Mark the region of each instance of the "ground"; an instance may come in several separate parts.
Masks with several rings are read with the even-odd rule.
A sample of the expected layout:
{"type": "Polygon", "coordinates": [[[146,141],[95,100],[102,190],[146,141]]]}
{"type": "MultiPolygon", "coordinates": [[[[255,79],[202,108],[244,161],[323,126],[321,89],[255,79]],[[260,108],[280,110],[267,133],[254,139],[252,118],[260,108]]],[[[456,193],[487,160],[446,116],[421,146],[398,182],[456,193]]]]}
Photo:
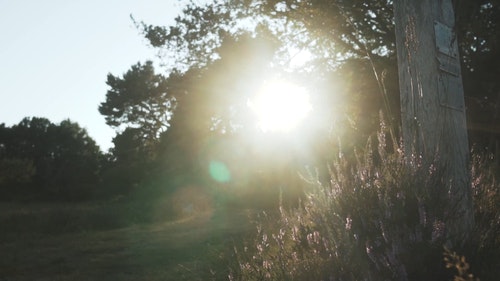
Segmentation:
{"type": "Polygon", "coordinates": [[[108,207],[91,207],[84,205],[67,206],[48,205],[2,204],[0,208],[0,281],[31,280],[201,280],[210,280],[214,275],[227,276],[224,261],[229,260],[235,239],[250,232],[252,228],[246,211],[228,211],[200,213],[172,221],[159,221],[121,226],[114,226],[110,217],[100,224],[88,224],[91,218],[81,219],[77,214],[86,214],[97,208],[101,208],[99,212],[112,210],[108,207]],[[78,227],[78,220],[82,226],[78,227]]]}

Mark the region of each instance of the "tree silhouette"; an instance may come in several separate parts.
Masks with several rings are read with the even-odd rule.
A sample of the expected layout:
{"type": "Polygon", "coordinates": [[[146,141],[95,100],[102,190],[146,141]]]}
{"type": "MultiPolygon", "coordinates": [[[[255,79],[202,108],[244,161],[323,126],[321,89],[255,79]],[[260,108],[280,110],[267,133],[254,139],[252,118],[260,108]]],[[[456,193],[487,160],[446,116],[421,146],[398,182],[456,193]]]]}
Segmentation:
{"type": "Polygon", "coordinates": [[[122,78],[108,74],[107,80],[107,84],[110,88],[106,95],[106,101],[99,106],[99,112],[106,117],[106,124],[118,129],[126,127],[130,127],[139,129],[141,133],[141,138],[148,144],[152,144],[157,141],[161,133],[167,129],[171,111],[175,107],[175,102],[169,94],[167,82],[166,78],[160,74],[155,73],[154,67],[152,61],[148,61],[144,64],[138,63],[125,73],[122,78]]]}
{"type": "Polygon", "coordinates": [[[58,124],[54,124],[45,118],[32,117],[23,119],[20,123],[9,128],[2,125],[0,137],[0,158],[3,164],[8,166],[10,170],[15,170],[19,176],[14,180],[21,185],[10,186],[6,183],[2,188],[15,195],[20,199],[79,200],[88,198],[94,190],[99,178],[100,158],[101,153],[94,140],[88,136],[87,132],[76,123],[66,120],[58,124]],[[14,190],[19,187],[23,190],[14,190]]]}

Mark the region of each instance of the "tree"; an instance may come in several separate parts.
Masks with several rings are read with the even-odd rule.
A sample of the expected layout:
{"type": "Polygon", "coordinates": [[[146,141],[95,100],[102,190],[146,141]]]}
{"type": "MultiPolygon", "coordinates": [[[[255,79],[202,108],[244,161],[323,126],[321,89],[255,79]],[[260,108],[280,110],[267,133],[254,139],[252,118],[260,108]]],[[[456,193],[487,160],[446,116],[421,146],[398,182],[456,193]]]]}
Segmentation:
{"type": "Polygon", "coordinates": [[[103,189],[101,195],[104,196],[123,194],[133,190],[131,189],[144,181],[151,172],[153,160],[157,152],[156,146],[152,147],[145,146],[142,130],[135,128],[128,127],[122,132],[117,134],[113,139],[114,146],[110,151],[109,158],[106,162],[106,166],[102,170],[103,189]]]}
{"type": "MultiPolygon", "coordinates": [[[[397,73],[391,70],[397,68],[392,0],[366,1],[320,0],[312,1],[286,0],[251,0],[249,1],[214,1],[203,6],[192,4],[186,6],[183,14],[177,18],[174,25],[168,27],[137,24],[151,44],[159,50],[167,65],[181,65],[185,70],[192,66],[206,65],[219,57],[217,49],[222,43],[225,37],[247,31],[258,33],[262,26],[266,26],[271,33],[276,36],[281,44],[278,54],[273,58],[273,63],[286,66],[298,50],[309,49],[313,55],[312,63],[303,67],[302,71],[315,71],[320,74],[337,68],[353,58],[366,60],[379,84],[376,91],[366,92],[365,96],[378,95],[383,109],[391,119],[394,127],[399,127],[399,92],[397,84],[397,73]],[[286,52],[287,48],[293,52],[286,52]]],[[[500,34],[498,30],[500,22],[500,3],[496,0],[482,0],[480,1],[456,1],[457,32],[464,80],[464,86],[469,127],[473,132],[474,141],[491,148],[495,146],[497,129],[494,125],[500,116],[498,109],[500,104],[498,93],[500,82],[495,74],[499,72],[498,64],[494,63],[500,59],[500,34]],[[478,122],[490,124],[492,126],[479,126],[478,122]]],[[[359,76],[360,81],[367,79],[359,76]]]]}
{"type": "Polygon", "coordinates": [[[87,199],[95,191],[99,178],[100,160],[101,152],[95,141],[89,136],[86,130],[82,128],[77,124],[68,119],[62,121],[49,132],[51,139],[50,152],[53,169],[50,179],[50,183],[54,193],[64,199],[77,200],[87,199]]]}
{"type": "Polygon", "coordinates": [[[416,165],[414,157],[421,157],[424,166],[436,165],[438,170],[442,170],[445,186],[439,187],[448,195],[443,204],[447,204],[450,212],[447,223],[448,234],[451,241],[455,243],[463,241],[474,226],[469,165],[469,150],[465,117],[465,110],[459,58],[456,37],[453,31],[455,26],[453,9],[451,1],[410,1],[395,1],[396,34],[397,39],[401,96],[403,140],[407,156],[411,165],[416,165]]]}
{"type": "MultiPolygon", "coordinates": [[[[17,191],[11,190],[6,192],[17,194],[19,199],[80,200],[87,198],[91,195],[99,179],[100,151],[94,140],[88,136],[87,132],[76,123],[66,119],[59,124],[54,124],[45,118],[32,117],[23,119],[20,123],[9,128],[3,126],[0,138],[0,156],[3,164],[8,165],[9,169],[14,169],[18,173],[25,172],[27,177],[18,181],[24,185],[18,187],[24,190],[17,191]]],[[[11,187],[15,190],[16,185],[11,187]]]]}
{"type": "Polygon", "coordinates": [[[222,43],[226,37],[246,31],[259,32],[263,30],[271,31],[273,35],[278,36],[279,42],[300,48],[310,48],[316,50],[315,55],[321,58],[328,59],[330,63],[337,64],[334,58],[338,52],[344,56],[365,57],[369,54],[382,57],[394,56],[395,42],[392,18],[392,1],[372,1],[368,2],[360,0],[352,1],[317,1],[252,0],[248,1],[214,1],[203,6],[189,5],[183,10],[183,15],[176,18],[176,24],[169,27],[147,25],[143,23],[139,26],[143,31],[146,38],[150,40],[151,45],[158,48],[165,48],[165,53],[172,49],[181,56],[175,63],[180,64],[189,62],[188,66],[195,65],[206,65],[219,57],[215,51],[222,43]]]}
{"type": "Polygon", "coordinates": [[[122,78],[108,74],[107,80],[107,84],[110,88],[106,95],[106,101],[99,106],[99,112],[106,117],[106,124],[118,129],[126,127],[130,127],[139,129],[145,144],[152,144],[157,141],[161,133],[167,129],[169,120],[171,116],[171,111],[175,106],[175,101],[169,94],[167,80],[164,76],[155,73],[154,67],[152,61],[148,61],[144,64],[138,63],[132,66],[130,70],[125,73],[122,78]]]}
{"type": "Polygon", "coordinates": [[[6,200],[14,199],[19,196],[22,190],[26,189],[26,186],[31,184],[33,177],[36,172],[34,165],[33,160],[25,157],[12,155],[12,151],[9,151],[15,138],[10,127],[6,127],[3,123],[0,126],[0,197],[6,200]]]}
{"type": "Polygon", "coordinates": [[[158,150],[161,171],[171,177],[176,177],[180,178],[184,175],[192,180],[200,180],[204,164],[202,158],[203,152],[210,143],[223,136],[234,134],[239,128],[247,126],[244,116],[248,110],[246,103],[251,91],[246,85],[255,81],[255,86],[262,81],[258,80],[269,66],[266,59],[272,51],[272,42],[266,38],[251,38],[246,33],[238,37],[227,38],[219,50],[220,58],[206,66],[198,68],[193,67],[185,72],[174,72],[169,75],[168,82],[170,93],[176,100],[176,107],[173,112],[168,130],[162,134],[158,150]]]}

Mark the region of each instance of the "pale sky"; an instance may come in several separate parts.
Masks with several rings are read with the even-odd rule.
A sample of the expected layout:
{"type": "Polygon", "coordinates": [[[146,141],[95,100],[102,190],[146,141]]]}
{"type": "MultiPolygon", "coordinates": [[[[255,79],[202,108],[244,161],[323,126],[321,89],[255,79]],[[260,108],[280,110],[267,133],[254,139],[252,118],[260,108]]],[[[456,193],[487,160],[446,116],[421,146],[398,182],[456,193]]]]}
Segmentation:
{"type": "Polygon", "coordinates": [[[56,124],[67,118],[79,123],[100,146],[104,152],[112,146],[111,140],[116,133],[105,124],[104,117],[99,114],[98,109],[99,104],[104,101],[107,89],[105,82],[108,73],[121,76],[132,64],[155,58],[155,51],[150,48],[133,25],[130,14],[137,20],[159,25],[169,25],[188,1],[184,0],[6,0],[0,0],[0,122],[10,126],[29,116],[44,117],[56,124]]]}

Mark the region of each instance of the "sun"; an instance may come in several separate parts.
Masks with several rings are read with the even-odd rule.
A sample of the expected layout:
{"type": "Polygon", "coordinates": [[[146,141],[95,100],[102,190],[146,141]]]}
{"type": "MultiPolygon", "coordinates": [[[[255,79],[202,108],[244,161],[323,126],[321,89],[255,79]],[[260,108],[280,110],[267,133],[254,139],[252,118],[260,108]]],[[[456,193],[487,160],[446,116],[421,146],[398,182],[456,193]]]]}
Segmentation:
{"type": "Polygon", "coordinates": [[[248,105],[256,115],[258,128],[265,132],[289,132],[296,128],[304,118],[308,115],[312,108],[307,91],[302,87],[300,87],[290,82],[282,80],[267,81],[253,99],[249,100],[248,105]]]}

